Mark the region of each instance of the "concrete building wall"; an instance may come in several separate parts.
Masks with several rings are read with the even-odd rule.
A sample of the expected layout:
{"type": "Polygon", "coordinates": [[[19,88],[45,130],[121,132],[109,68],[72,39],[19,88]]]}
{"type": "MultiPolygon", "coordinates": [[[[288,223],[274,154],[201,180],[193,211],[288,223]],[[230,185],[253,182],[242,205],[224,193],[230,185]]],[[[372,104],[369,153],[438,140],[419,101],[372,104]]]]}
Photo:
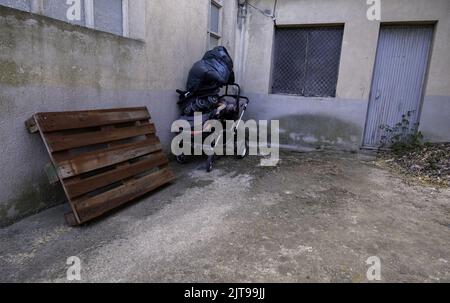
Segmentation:
{"type": "MultiPolygon", "coordinates": [[[[348,149],[356,149],[360,147],[364,130],[380,26],[381,22],[436,22],[434,43],[422,112],[421,128],[426,140],[437,141],[450,141],[450,78],[448,74],[450,67],[449,49],[450,15],[450,0],[382,0],[381,21],[369,21],[366,16],[369,7],[364,0],[282,0],[277,2],[276,13],[276,22],[278,26],[337,24],[345,24],[336,98],[313,98],[277,95],[270,94],[274,23],[272,19],[251,8],[249,10],[245,39],[246,46],[243,84],[246,93],[252,97],[250,116],[259,119],[280,119],[282,144],[296,146],[306,145],[310,146],[327,145],[348,149]]],[[[272,12],[274,8],[274,0],[254,0],[250,3],[262,10],[272,12]]]]}
{"type": "MultiPolygon", "coordinates": [[[[148,106],[165,150],[169,149],[171,139],[170,124],[177,116],[175,88],[184,88],[188,72],[193,62],[199,60],[207,49],[208,0],[190,1],[132,0],[129,8],[130,20],[130,39],[70,24],[45,17],[0,6],[0,117],[1,161],[2,175],[0,179],[0,225],[5,225],[19,218],[64,201],[64,196],[58,185],[50,186],[43,171],[44,165],[50,161],[39,136],[27,134],[24,122],[36,112],[92,109],[137,106],[148,106]]],[[[229,46],[230,50],[234,50],[234,30],[231,25],[236,7],[232,1],[224,5],[223,11],[224,15],[223,22],[230,24],[223,32],[223,44],[229,46]]]]}
{"type": "MultiPolygon", "coordinates": [[[[0,179],[0,226],[23,216],[65,200],[58,186],[49,186],[42,169],[49,160],[39,136],[27,134],[24,123],[34,112],[74,110],[147,105],[151,113],[164,147],[168,149],[171,139],[170,124],[177,116],[175,88],[183,88],[191,65],[201,57],[208,47],[208,24],[210,0],[183,1],[171,0],[129,0],[129,38],[122,37],[11,9],[0,6],[0,113],[1,165],[3,173],[0,179]]],[[[252,5],[266,11],[266,15],[249,6],[247,18],[237,20],[237,0],[223,0],[221,44],[227,47],[235,60],[237,77],[251,101],[248,118],[263,119],[280,119],[282,130],[281,143],[291,146],[336,146],[346,149],[360,148],[364,129],[377,45],[380,22],[366,20],[367,7],[366,0],[277,0],[276,23],[281,26],[321,24],[345,24],[336,98],[311,98],[270,94],[274,22],[268,15],[274,10],[275,0],[248,0],[252,5]]],[[[421,129],[429,141],[450,141],[450,78],[448,74],[450,63],[448,52],[450,48],[450,0],[382,0],[382,22],[436,22],[436,28],[433,49],[422,112],[421,129]]]]}

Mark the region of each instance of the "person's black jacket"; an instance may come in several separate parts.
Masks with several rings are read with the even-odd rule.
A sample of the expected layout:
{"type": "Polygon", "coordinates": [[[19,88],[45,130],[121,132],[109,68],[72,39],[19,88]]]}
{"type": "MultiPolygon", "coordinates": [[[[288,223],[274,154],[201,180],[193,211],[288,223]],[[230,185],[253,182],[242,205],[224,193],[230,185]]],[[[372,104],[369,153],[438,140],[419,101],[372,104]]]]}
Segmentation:
{"type": "Polygon", "coordinates": [[[234,82],[233,61],[225,47],[219,46],[207,52],[201,60],[195,63],[190,71],[186,87],[186,90],[194,94],[202,91],[206,91],[220,87],[234,82]]]}

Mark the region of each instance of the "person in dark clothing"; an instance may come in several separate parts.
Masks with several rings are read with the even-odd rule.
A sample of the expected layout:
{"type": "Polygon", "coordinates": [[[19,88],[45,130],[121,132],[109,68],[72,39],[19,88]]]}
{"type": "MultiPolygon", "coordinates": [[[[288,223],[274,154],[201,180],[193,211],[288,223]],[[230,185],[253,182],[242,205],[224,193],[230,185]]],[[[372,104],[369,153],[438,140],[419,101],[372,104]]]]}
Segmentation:
{"type": "Polygon", "coordinates": [[[217,110],[223,103],[219,99],[220,88],[225,85],[234,83],[235,79],[233,68],[233,61],[225,47],[219,46],[207,52],[202,59],[194,64],[189,73],[185,92],[180,92],[180,99],[179,104],[183,115],[190,116],[196,112],[209,113],[217,110]]]}
{"type": "Polygon", "coordinates": [[[202,91],[206,92],[210,90],[215,90],[224,85],[233,83],[234,81],[233,62],[226,48],[222,46],[218,46],[212,50],[208,51],[201,60],[195,63],[189,73],[186,89],[188,91],[195,94],[202,91]]]}

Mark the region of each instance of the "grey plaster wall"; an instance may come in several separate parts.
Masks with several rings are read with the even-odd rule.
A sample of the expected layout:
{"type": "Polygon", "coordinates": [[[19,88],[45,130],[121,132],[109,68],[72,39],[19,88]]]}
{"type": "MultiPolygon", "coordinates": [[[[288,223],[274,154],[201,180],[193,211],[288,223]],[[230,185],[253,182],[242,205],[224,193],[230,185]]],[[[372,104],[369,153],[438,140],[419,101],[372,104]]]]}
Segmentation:
{"type": "MultiPolygon", "coordinates": [[[[244,62],[242,83],[246,93],[254,96],[250,108],[252,115],[263,118],[276,116],[280,118],[281,125],[289,125],[289,136],[284,138],[284,143],[293,146],[328,144],[355,148],[361,145],[367,110],[379,32],[381,22],[435,22],[435,36],[426,87],[421,123],[421,128],[427,141],[450,141],[450,77],[448,73],[450,69],[450,57],[448,53],[450,46],[450,0],[400,0],[382,1],[381,21],[369,21],[366,17],[368,6],[365,1],[355,0],[337,0],[333,1],[319,0],[285,0],[277,2],[276,23],[280,26],[302,26],[328,24],[345,24],[336,98],[328,99],[275,95],[270,95],[274,25],[273,20],[250,7],[244,34],[244,62]],[[338,119],[343,123],[358,128],[357,137],[354,132],[345,137],[341,132],[346,128],[338,127],[340,134],[328,131],[335,128],[336,122],[333,117],[338,119]],[[298,118],[297,122],[292,122],[293,115],[308,114],[307,120],[304,116],[298,118]],[[292,140],[298,134],[306,139],[292,140]],[[315,124],[312,132],[310,124],[315,124]],[[332,118],[326,120],[324,116],[332,118]]],[[[271,13],[274,7],[274,0],[252,0],[254,6],[271,13]]]]}
{"type": "MultiPolygon", "coordinates": [[[[72,110],[124,106],[147,105],[151,112],[164,146],[167,150],[171,141],[170,124],[177,116],[175,88],[184,88],[187,75],[192,63],[201,58],[208,45],[208,12],[209,0],[187,1],[154,1],[132,0],[129,9],[129,36],[137,40],[124,38],[0,6],[0,127],[2,176],[0,180],[0,225],[63,201],[64,197],[58,187],[49,186],[42,170],[48,159],[39,137],[29,135],[24,128],[24,121],[37,111],[72,110]]],[[[277,23],[281,25],[303,25],[333,23],[345,24],[343,47],[336,98],[307,98],[269,94],[272,58],[273,20],[250,8],[248,18],[236,28],[236,1],[223,1],[222,44],[228,47],[237,65],[237,77],[252,101],[248,118],[265,119],[279,119],[282,127],[281,143],[292,146],[335,146],[346,149],[356,149],[361,144],[366,115],[380,22],[369,22],[366,18],[367,5],[361,0],[291,0],[277,1],[277,23]]],[[[435,141],[450,141],[450,80],[448,74],[450,63],[448,52],[450,48],[450,0],[393,0],[383,1],[382,22],[436,22],[436,31],[422,114],[421,129],[427,139],[435,141]]],[[[273,11],[274,0],[251,0],[252,4],[264,10],[273,11]]]]}
{"type": "MultiPolygon", "coordinates": [[[[39,136],[27,134],[24,122],[36,112],[77,110],[137,106],[148,106],[164,147],[168,152],[172,136],[170,132],[171,122],[177,118],[176,94],[175,89],[184,87],[189,69],[195,61],[200,59],[207,49],[208,0],[194,1],[150,1],[132,0],[130,4],[130,36],[139,40],[125,38],[52,19],[0,6],[0,165],[2,172],[0,179],[0,226],[8,224],[20,218],[65,201],[59,185],[50,186],[43,171],[44,165],[50,161],[39,136]]],[[[227,45],[233,54],[234,46],[234,32],[230,24],[223,32],[223,44],[227,45]]],[[[232,23],[234,6],[228,3],[224,7],[224,22],[232,23]]]]}
{"type": "Polygon", "coordinates": [[[248,95],[252,101],[249,107],[248,118],[259,120],[280,120],[280,143],[283,147],[292,148],[301,148],[305,147],[312,148],[320,147],[337,148],[350,151],[354,151],[358,149],[360,145],[365,121],[365,113],[367,109],[367,101],[354,99],[332,98],[311,98],[290,96],[248,93],[248,95]]]}
{"type": "Polygon", "coordinates": [[[145,60],[145,49],[143,43],[124,39],[78,27],[54,20],[0,7],[0,118],[1,160],[2,175],[0,185],[0,224],[5,224],[17,218],[64,201],[59,186],[50,186],[43,172],[43,167],[49,160],[39,136],[28,134],[23,122],[36,112],[139,105],[153,105],[150,92],[145,90],[146,71],[142,64],[145,60]]]}
{"type": "Polygon", "coordinates": [[[425,97],[423,105],[421,119],[420,130],[424,136],[424,140],[432,142],[450,142],[450,97],[446,96],[431,96],[429,95],[425,97]]]}

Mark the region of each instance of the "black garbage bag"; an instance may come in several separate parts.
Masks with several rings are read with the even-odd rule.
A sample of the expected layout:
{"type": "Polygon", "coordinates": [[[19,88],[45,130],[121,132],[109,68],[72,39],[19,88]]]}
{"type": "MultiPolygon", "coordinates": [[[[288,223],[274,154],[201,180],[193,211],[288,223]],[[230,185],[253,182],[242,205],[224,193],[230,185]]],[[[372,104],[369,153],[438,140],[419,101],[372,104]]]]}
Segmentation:
{"type": "Polygon", "coordinates": [[[190,71],[186,87],[187,91],[193,94],[202,91],[214,90],[220,87],[234,82],[233,61],[226,48],[222,46],[219,46],[207,52],[201,60],[195,63],[190,71]]]}

